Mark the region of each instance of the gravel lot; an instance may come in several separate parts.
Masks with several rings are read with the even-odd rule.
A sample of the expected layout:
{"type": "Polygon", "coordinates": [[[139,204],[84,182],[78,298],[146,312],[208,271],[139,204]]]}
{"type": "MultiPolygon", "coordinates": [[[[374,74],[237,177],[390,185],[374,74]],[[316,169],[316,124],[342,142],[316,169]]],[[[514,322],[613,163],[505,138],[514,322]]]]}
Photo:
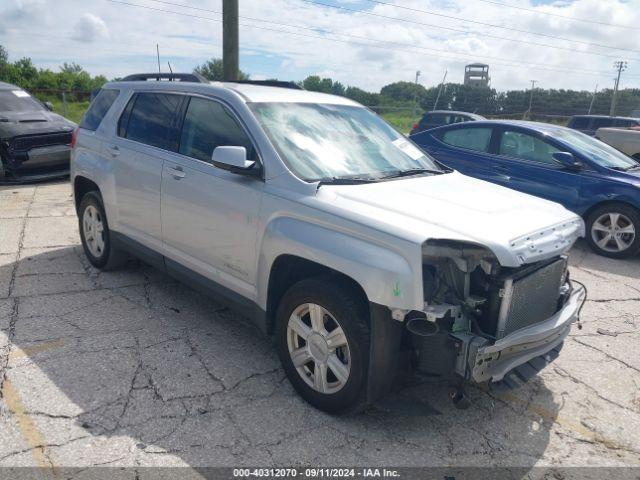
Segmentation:
{"type": "Polygon", "coordinates": [[[311,408],[298,398],[285,378],[271,344],[239,316],[146,265],[134,261],[118,272],[101,273],[89,266],[81,250],[69,184],[58,183],[35,186],[0,187],[0,453],[0,466],[208,466],[269,465],[512,466],[640,466],[640,260],[616,261],[594,256],[581,244],[572,251],[573,277],[587,284],[590,298],[583,311],[583,329],[575,327],[559,359],[520,391],[499,396],[471,389],[472,407],[460,412],[449,403],[444,386],[423,384],[406,388],[366,413],[350,417],[332,417],[311,408]]]}

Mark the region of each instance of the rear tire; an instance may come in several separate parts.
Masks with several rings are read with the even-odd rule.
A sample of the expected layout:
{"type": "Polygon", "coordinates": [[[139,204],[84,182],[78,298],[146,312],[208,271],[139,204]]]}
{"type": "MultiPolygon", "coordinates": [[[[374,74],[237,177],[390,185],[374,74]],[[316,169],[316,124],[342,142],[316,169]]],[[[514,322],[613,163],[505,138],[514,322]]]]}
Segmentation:
{"type": "Polygon", "coordinates": [[[628,205],[620,203],[612,203],[599,206],[586,217],[586,238],[589,245],[596,253],[607,257],[620,259],[632,257],[640,251],[640,211],[628,205]]]}
{"type": "Polygon", "coordinates": [[[281,299],[276,315],[276,337],[277,349],[284,369],[290,381],[300,396],[316,408],[331,413],[342,413],[358,411],[366,406],[366,393],[370,340],[367,302],[348,282],[332,276],[304,279],[291,287],[281,299]]]}
{"type": "Polygon", "coordinates": [[[85,254],[92,265],[97,268],[103,270],[112,270],[122,265],[127,259],[127,255],[123,252],[113,246],[106,215],[100,193],[96,191],[90,191],[82,197],[78,211],[80,236],[85,254]]]}

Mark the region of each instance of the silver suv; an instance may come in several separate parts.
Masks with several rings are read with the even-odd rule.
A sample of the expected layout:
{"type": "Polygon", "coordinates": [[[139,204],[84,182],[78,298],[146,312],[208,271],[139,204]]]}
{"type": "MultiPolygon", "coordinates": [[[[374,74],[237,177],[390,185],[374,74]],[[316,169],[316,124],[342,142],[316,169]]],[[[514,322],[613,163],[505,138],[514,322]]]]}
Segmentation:
{"type": "Polygon", "coordinates": [[[450,379],[459,387],[464,381],[489,384],[495,388],[511,388],[531,377],[556,356],[584,301],[584,290],[569,280],[565,253],[585,230],[581,219],[560,205],[465,176],[441,165],[365,107],[345,98],[289,88],[241,83],[210,83],[184,74],[165,81],[144,81],[158,75],[139,75],[105,85],[85,115],[90,119],[74,133],[71,174],[83,247],[90,262],[101,270],[116,267],[129,253],[235,306],[268,334],[273,335],[286,375],[301,396],[318,408],[333,412],[358,409],[389,391],[399,373],[407,369],[450,379]]]}

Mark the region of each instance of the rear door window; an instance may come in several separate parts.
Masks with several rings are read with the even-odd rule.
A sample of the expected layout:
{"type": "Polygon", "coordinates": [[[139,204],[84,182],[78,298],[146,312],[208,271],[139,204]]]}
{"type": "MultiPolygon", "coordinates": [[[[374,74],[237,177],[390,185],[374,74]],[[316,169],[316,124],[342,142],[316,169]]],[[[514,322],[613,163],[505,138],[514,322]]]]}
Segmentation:
{"type": "Polygon", "coordinates": [[[596,130],[600,128],[604,128],[613,126],[614,122],[614,120],[609,118],[594,118],[592,122],[591,129],[592,130],[596,130]]]}
{"type": "Polygon", "coordinates": [[[131,100],[124,112],[119,123],[119,135],[131,140],[167,150],[175,150],[177,146],[177,135],[175,127],[175,118],[177,110],[183,98],[181,95],[160,93],[138,93],[131,100]]]}
{"type": "Polygon", "coordinates": [[[80,124],[80,128],[95,131],[99,126],[102,120],[115,101],[119,94],[119,90],[107,89],[101,89],[90,105],[80,124]]]}
{"type": "Polygon", "coordinates": [[[247,159],[256,160],[256,152],[250,139],[229,109],[217,101],[196,97],[192,97],[189,101],[181,132],[180,139],[179,153],[206,162],[211,162],[213,150],[219,146],[242,146],[247,149],[247,159]]]}
{"type": "Polygon", "coordinates": [[[501,136],[499,148],[499,154],[536,162],[557,166],[558,162],[553,158],[553,154],[561,151],[552,145],[540,139],[526,133],[506,130],[501,136]]]}
{"type": "Polygon", "coordinates": [[[440,139],[446,144],[461,148],[488,153],[492,134],[492,128],[455,128],[457,129],[449,130],[441,134],[440,139]]]}

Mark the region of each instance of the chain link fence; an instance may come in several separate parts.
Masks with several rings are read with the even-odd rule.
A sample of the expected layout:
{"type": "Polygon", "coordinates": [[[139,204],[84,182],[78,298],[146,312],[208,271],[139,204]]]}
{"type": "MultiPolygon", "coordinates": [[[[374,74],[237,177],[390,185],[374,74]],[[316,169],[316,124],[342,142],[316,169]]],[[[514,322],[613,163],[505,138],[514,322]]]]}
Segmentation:
{"type": "Polygon", "coordinates": [[[53,111],[63,116],[78,124],[82,116],[88,107],[90,102],[92,93],[91,91],[77,90],[47,89],[33,89],[29,92],[35,97],[42,102],[49,102],[53,108],[53,111]]]}

